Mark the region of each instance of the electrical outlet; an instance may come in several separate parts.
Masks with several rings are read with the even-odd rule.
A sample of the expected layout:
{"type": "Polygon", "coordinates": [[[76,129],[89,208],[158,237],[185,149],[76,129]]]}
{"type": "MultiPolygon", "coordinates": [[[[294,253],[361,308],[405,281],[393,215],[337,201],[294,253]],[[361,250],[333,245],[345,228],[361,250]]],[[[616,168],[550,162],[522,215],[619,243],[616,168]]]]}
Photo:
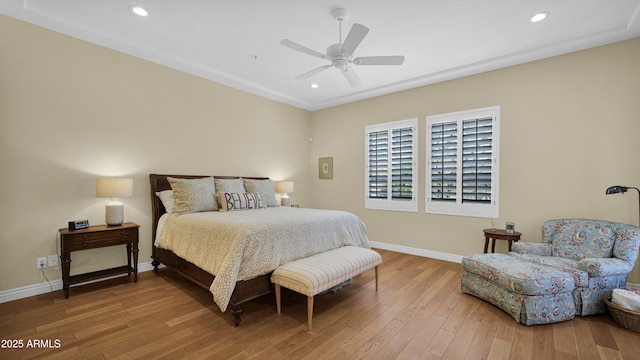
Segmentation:
{"type": "Polygon", "coordinates": [[[58,266],[58,256],[56,255],[49,255],[48,258],[48,266],[50,267],[54,267],[58,266]]]}
{"type": "Polygon", "coordinates": [[[45,268],[46,266],[46,257],[39,257],[41,258],[37,258],[37,269],[45,268]]]}

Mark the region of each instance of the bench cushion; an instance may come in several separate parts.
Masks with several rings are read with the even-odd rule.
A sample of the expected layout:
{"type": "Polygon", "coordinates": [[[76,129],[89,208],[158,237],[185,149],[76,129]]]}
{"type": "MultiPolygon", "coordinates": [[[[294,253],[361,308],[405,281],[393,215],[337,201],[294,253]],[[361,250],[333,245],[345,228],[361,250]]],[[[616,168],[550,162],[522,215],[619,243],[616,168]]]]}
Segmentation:
{"type": "Polygon", "coordinates": [[[527,295],[539,295],[559,293],[570,293],[573,291],[575,284],[574,280],[570,274],[552,267],[527,261],[513,256],[509,256],[505,254],[476,254],[463,258],[462,263],[462,267],[464,271],[475,274],[487,279],[512,292],[527,295]]]}
{"type": "Polygon", "coordinates": [[[373,268],[382,263],[382,258],[377,252],[364,248],[352,246],[345,246],[288,263],[279,267],[272,273],[271,282],[308,296],[314,296],[323,291],[331,288],[365,271],[373,268]]]}
{"type": "Polygon", "coordinates": [[[575,285],[581,287],[589,287],[589,276],[588,272],[578,269],[578,261],[566,258],[551,256],[545,256],[529,254],[525,254],[514,252],[510,252],[508,255],[518,257],[525,260],[549,266],[563,271],[569,274],[573,277],[575,285]]]}

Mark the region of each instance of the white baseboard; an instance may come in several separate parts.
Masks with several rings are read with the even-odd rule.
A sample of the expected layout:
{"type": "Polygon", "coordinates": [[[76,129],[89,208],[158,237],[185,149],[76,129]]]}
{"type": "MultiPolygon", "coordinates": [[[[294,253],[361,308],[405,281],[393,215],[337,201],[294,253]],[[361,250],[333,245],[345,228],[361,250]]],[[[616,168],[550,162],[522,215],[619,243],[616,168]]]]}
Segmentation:
{"type": "MultiPolygon", "coordinates": [[[[15,289],[12,289],[0,292],[0,303],[2,303],[47,293],[54,291],[62,290],[63,286],[62,279],[58,279],[50,282],[46,282],[27,286],[15,289]]],[[[138,264],[138,273],[154,270],[150,262],[138,264]]],[[[127,274],[123,274],[97,280],[88,281],[81,284],[89,284],[95,282],[125,276],[127,274]]]]}

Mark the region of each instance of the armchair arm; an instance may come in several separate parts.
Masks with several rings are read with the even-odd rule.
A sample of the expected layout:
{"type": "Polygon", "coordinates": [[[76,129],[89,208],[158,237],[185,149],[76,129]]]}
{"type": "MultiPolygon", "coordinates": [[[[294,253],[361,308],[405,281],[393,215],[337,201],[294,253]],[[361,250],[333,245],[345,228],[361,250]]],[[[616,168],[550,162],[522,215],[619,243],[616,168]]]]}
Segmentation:
{"type": "Polygon", "coordinates": [[[537,242],[523,242],[519,241],[513,243],[512,247],[512,251],[519,253],[526,254],[538,255],[547,256],[551,256],[551,245],[547,243],[537,242]]]}
{"type": "Polygon", "coordinates": [[[634,266],[625,261],[615,258],[586,258],[579,261],[577,264],[577,269],[588,272],[589,278],[616,275],[625,275],[631,272],[634,266]]]}

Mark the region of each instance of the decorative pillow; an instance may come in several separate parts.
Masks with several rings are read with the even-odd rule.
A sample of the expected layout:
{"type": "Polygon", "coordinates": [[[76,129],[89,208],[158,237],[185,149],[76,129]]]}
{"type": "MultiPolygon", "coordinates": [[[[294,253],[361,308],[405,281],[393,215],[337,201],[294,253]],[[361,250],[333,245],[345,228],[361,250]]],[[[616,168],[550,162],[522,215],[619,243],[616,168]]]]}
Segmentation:
{"type": "Polygon", "coordinates": [[[220,211],[230,211],[248,209],[257,209],[266,207],[263,202],[259,193],[238,193],[218,192],[217,195],[220,211]]]}
{"type": "Polygon", "coordinates": [[[209,177],[194,179],[184,179],[167,177],[172,189],[175,202],[175,212],[181,214],[197,212],[218,210],[218,205],[215,199],[215,183],[213,177],[209,177]]]}
{"type": "Polygon", "coordinates": [[[264,179],[260,180],[256,179],[244,179],[244,186],[247,192],[252,192],[259,193],[266,206],[271,207],[278,207],[279,205],[276,199],[273,187],[272,181],[269,179],[264,179]]]}
{"type": "Polygon", "coordinates": [[[163,191],[154,193],[158,196],[162,203],[165,208],[166,213],[173,213],[175,210],[175,201],[174,197],[173,192],[172,190],[167,190],[163,191]]]}
{"type": "Polygon", "coordinates": [[[217,192],[238,193],[242,193],[246,192],[242,178],[232,179],[221,179],[215,178],[215,186],[217,192]]]}
{"type": "Polygon", "coordinates": [[[611,257],[613,247],[615,239],[615,234],[610,228],[586,222],[580,223],[569,223],[563,224],[554,229],[554,233],[552,243],[552,255],[579,261],[585,258],[606,258],[611,257]]]}

